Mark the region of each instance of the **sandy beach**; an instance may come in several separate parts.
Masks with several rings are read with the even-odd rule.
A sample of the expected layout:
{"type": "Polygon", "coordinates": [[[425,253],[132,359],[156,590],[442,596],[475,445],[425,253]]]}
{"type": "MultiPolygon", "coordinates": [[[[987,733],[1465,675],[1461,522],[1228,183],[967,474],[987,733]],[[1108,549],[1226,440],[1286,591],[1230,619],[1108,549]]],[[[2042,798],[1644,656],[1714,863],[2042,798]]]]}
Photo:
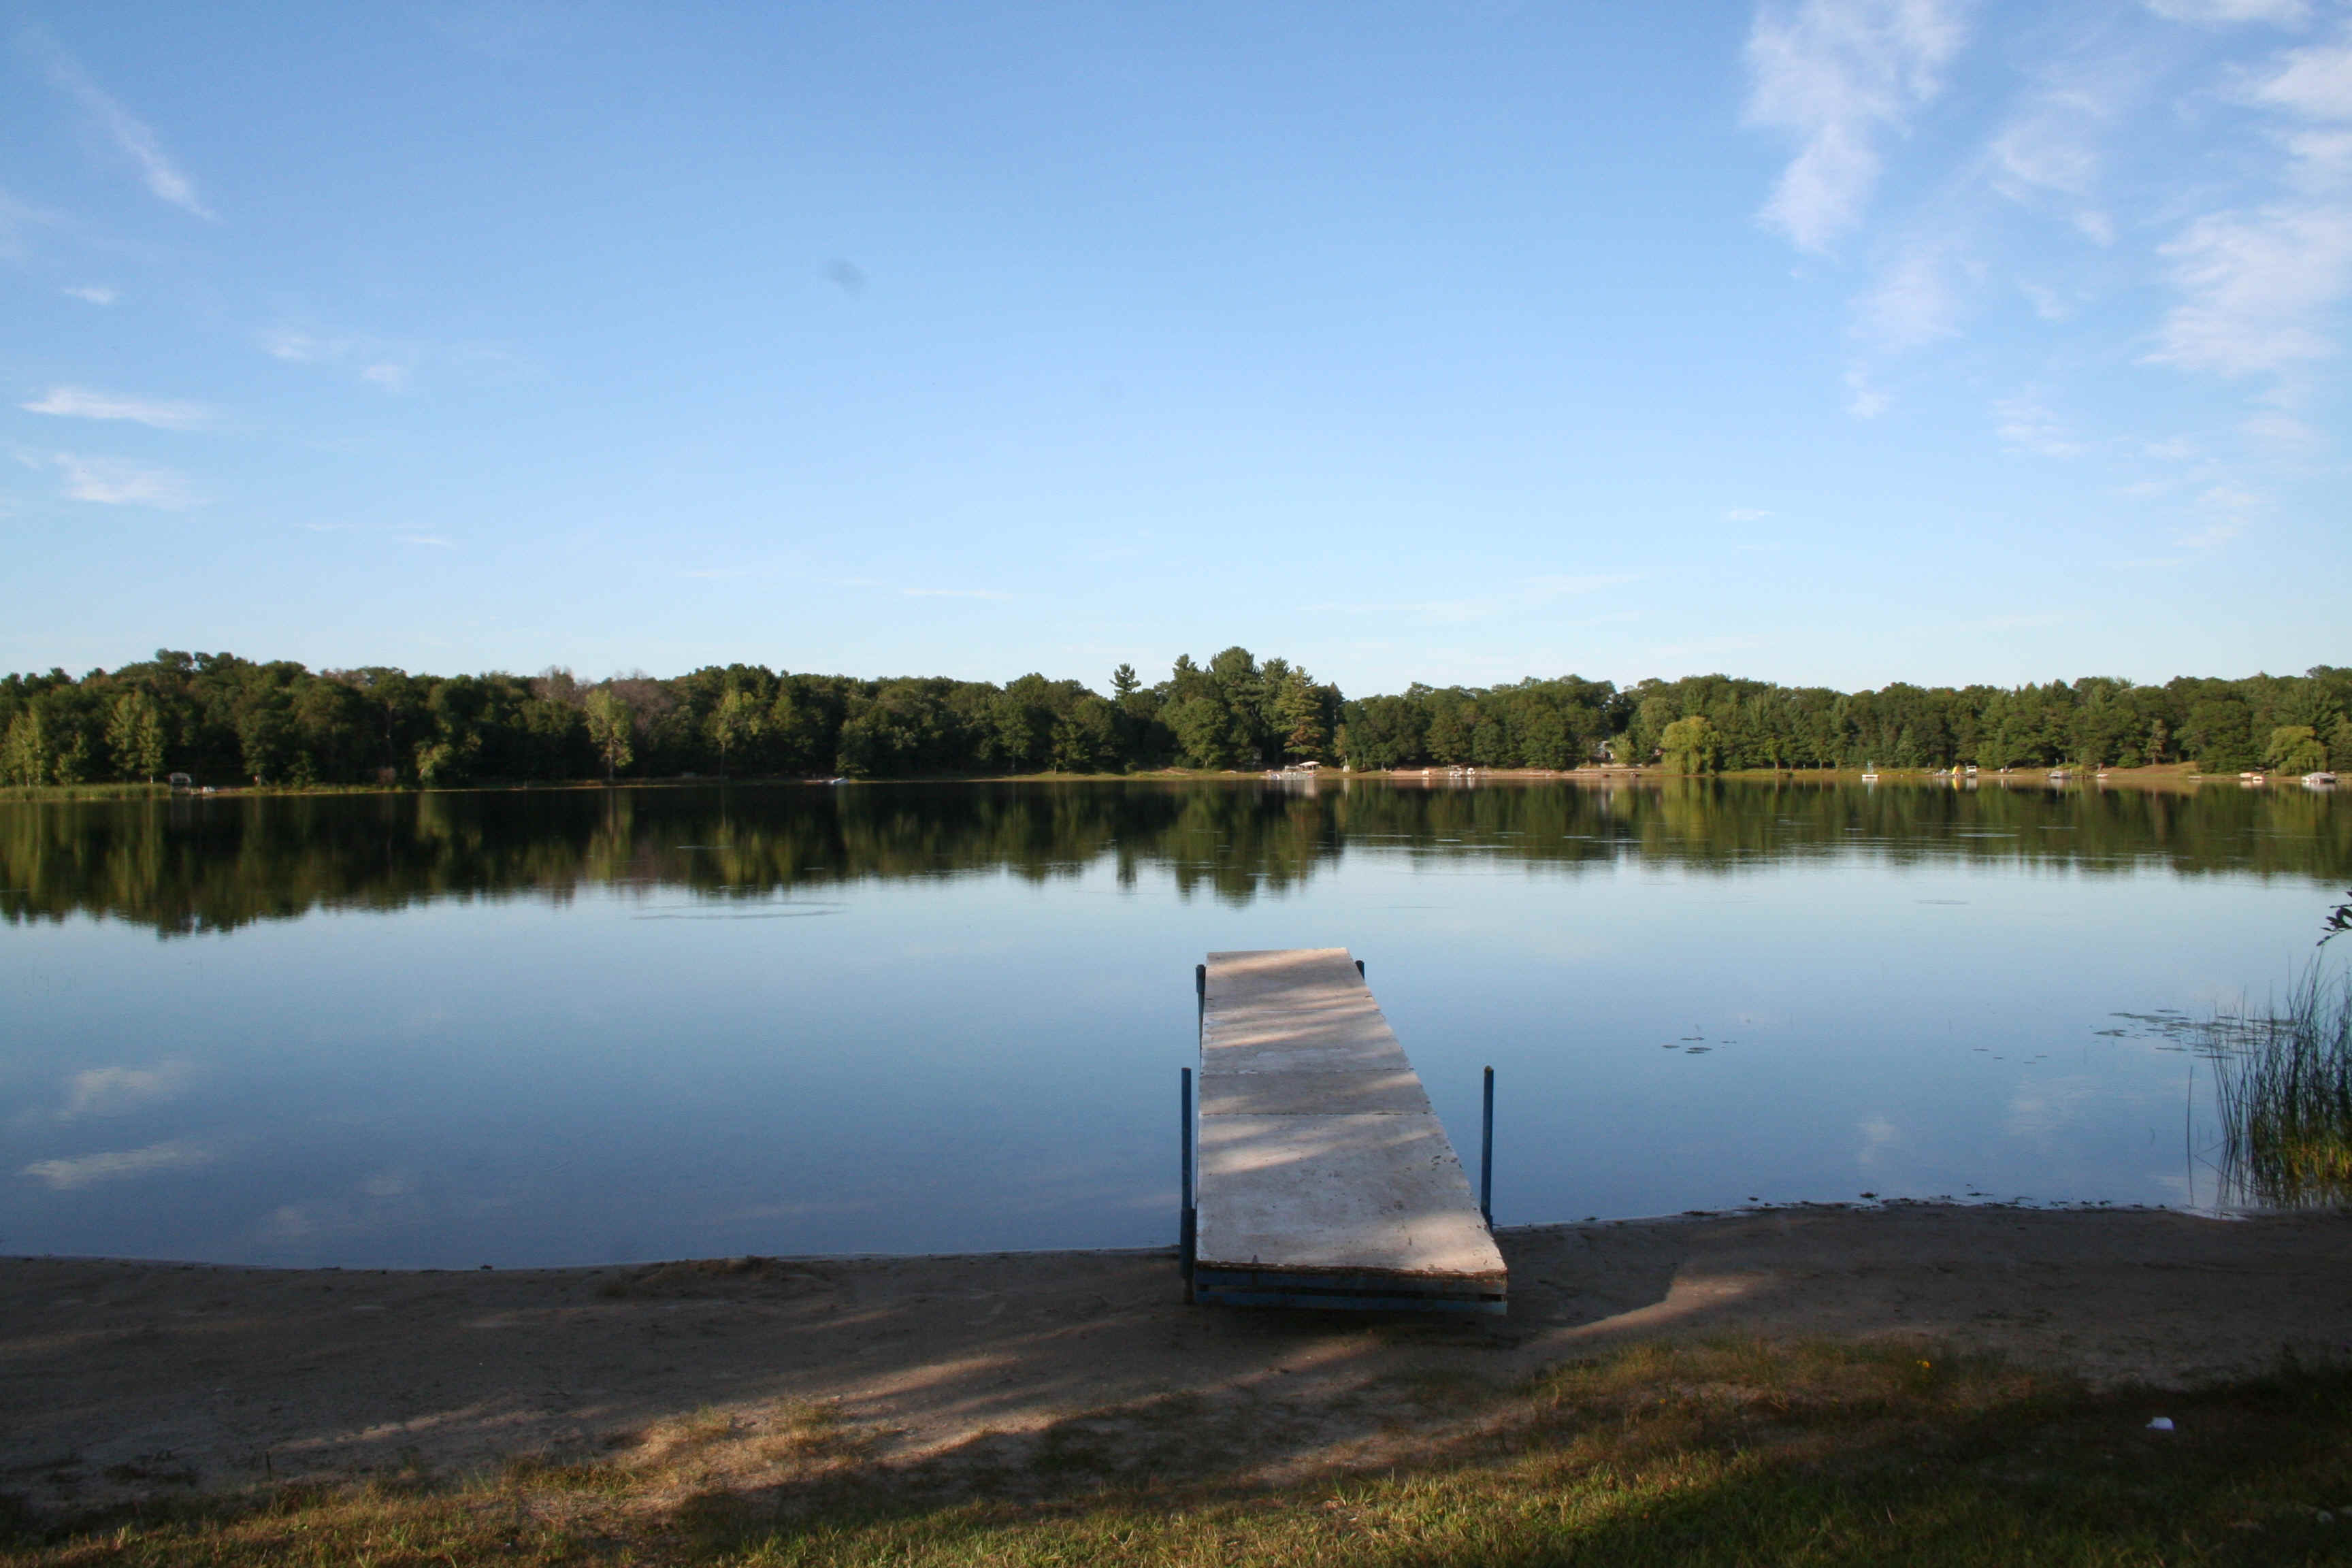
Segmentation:
{"type": "Polygon", "coordinates": [[[129,1261],[20,1258],[0,1261],[0,1489],[45,1512],[155,1496],[422,1469],[459,1474],[517,1460],[633,1462],[695,1442],[706,1478],[754,1474],[814,1424],[860,1466],[1002,1467],[1046,1444],[1147,1444],[1181,1410],[1191,1430],[1225,1430],[1268,1481],[1379,1462],[1384,1446],[1420,1442],[1446,1419],[1445,1385],[1509,1386],[1549,1367],[1643,1340],[1905,1341],[2074,1373],[2095,1386],[2179,1387],[2352,1354],[2352,1216],[2311,1215],[2222,1221],[2168,1212],[1903,1205],[1876,1208],[1818,1207],[1502,1231],[1513,1300],[1507,1318],[1440,1321],[1188,1308],[1171,1252],[1076,1252],[857,1259],[737,1259],[597,1268],[456,1272],[278,1271],[129,1261]]]}

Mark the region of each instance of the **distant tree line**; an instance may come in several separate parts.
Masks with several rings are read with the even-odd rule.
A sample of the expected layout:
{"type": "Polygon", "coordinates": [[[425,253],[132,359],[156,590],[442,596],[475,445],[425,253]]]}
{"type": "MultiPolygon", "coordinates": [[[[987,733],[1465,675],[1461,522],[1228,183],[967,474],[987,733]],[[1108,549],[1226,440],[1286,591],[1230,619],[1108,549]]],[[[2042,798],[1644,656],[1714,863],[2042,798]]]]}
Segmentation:
{"type": "Polygon", "coordinates": [[[1128,664],[1113,671],[1108,693],[1033,673],[1008,683],[798,674],[737,663],[662,679],[640,674],[585,683],[566,670],[436,677],[381,667],[312,671],[297,663],[170,650],[110,671],[10,675],[0,680],[0,783],[23,785],[153,780],[182,772],[205,784],[423,785],[695,775],[906,777],[988,773],[1115,773],[1172,767],[1254,770],[1309,762],[1368,770],[1439,765],[1567,769],[1601,761],[1663,764],[1679,773],[1766,768],[2122,765],[2193,759],[2210,772],[2352,767],[2352,670],[2323,666],[2299,677],[2182,678],[2156,687],[2102,678],[2013,688],[1891,686],[1851,693],[1710,676],[1618,687],[1570,676],[1488,688],[1426,687],[1352,700],[1298,666],[1234,647],[1202,665],[1180,657],[1166,679],[1147,687],[1128,664]]]}

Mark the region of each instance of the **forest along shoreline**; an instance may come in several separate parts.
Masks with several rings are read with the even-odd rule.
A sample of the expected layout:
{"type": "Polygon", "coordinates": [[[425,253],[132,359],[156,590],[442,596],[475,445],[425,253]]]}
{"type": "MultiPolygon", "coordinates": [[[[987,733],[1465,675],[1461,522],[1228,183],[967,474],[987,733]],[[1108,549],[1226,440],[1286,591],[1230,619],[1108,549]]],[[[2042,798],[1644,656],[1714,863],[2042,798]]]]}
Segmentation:
{"type": "Polygon", "coordinates": [[[1171,1250],[884,1258],[740,1258],[577,1268],[447,1271],[290,1270],[58,1258],[0,1259],[0,1325],[14,1418],[0,1429],[0,1470],[34,1517],[58,1517],[163,1497],[243,1493],[289,1482],[476,1474],[528,1463],[649,1474],[690,1451],[703,1488],[772,1480],[791,1434],[823,1429],[834,1454],[881,1470],[991,1455],[1008,1463],[1083,1425],[1095,1448],[1165,1445],[1171,1426],[1249,1433],[1244,1451],[1215,1457],[1272,1481],[1378,1465],[1444,1439],[1483,1405],[1554,1370],[1652,1347],[1828,1347],[1833,1356],[1974,1358],[2097,1390],[2147,1390],[2147,1415],[2169,1409],[2158,1393],[2352,1362],[2352,1217],[2341,1212],[2270,1215],[2226,1222],[2175,1211],[1892,1203],[1877,1206],[1802,1205],[1673,1218],[1502,1229],[1512,1283],[1508,1317],[1458,1321],[1186,1307],[1171,1250]]]}
{"type": "Polygon", "coordinates": [[[2294,776],[2352,767],[2352,669],[2320,666],[2299,677],[2177,678],[2158,687],[2102,677],[2010,688],[1892,686],[1851,693],[1711,675],[1619,685],[1569,675],[1487,687],[1412,685],[1397,693],[1352,698],[1291,661],[1233,647],[1201,665],[1183,656],[1154,684],[1121,663],[1104,691],[1034,673],[1003,684],[943,678],[869,679],[715,664],[673,679],[634,674],[589,682],[556,667],[529,678],[499,672],[443,677],[383,667],[313,671],[299,664],[163,648],[150,660],[73,677],[62,670],[0,677],[0,787],[161,783],[178,773],[195,785],[448,785],[706,776],[892,778],[1250,771],[1313,763],[1373,773],[1428,766],[1568,771],[1600,763],[1693,774],[1790,769],[2133,768],[2185,763],[2224,778],[2256,769],[2294,776]]]}

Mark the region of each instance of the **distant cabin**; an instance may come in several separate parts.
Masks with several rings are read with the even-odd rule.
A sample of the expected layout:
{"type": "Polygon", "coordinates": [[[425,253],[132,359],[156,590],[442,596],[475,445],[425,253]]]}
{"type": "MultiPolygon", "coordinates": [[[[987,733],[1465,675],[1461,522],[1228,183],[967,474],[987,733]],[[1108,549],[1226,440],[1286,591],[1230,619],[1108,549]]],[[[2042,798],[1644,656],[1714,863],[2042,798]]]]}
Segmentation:
{"type": "Polygon", "coordinates": [[[191,775],[184,772],[175,772],[169,774],[167,780],[168,786],[174,791],[184,791],[194,788],[194,781],[191,775]]]}

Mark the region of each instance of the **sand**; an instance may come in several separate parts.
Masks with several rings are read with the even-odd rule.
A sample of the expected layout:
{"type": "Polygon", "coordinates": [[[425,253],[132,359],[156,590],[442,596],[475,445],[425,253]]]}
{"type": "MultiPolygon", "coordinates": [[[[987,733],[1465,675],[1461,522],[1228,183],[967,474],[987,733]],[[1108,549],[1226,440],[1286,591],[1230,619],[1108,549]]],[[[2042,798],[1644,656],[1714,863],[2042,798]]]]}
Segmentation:
{"type": "Polygon", "coordinates": [[[1805,1207],[1724,1215],[1503,1230],[1513,1300],[1507,1319],[1433,1321],[1186,1307],[1170,1252],[1075,1252],[867,1259],[746,1259],[621,1268],[478,1272],[278,1271],[109,1260],[0,1259],[0,1489],[41,1510],[85,1508],[152,1494],[412,1470],[460,1474],[520,1456],[631,1463],[698,1433],[723,1470],[730,1443],[749,1465],[817,1415],[855,1435],[862,1466],[1000,1462],[1025,1443],[1127,1441],[1180,1409],[1195,1428],[1244,1433],[1265,1474],[1370,1458],[1414,1415],[1418,1391],[1452,1382],[1506,1386],[1545,1367],[1635,1342],[1744,1335],[1778,1341],[1898,1339],[2072,1372],[2095,1385],[2183,1386],[2352,1354],[2352,1215],[2216,1220],[2170,1212],[1899,1205],[1878,1208],[1805,1207]]]}

